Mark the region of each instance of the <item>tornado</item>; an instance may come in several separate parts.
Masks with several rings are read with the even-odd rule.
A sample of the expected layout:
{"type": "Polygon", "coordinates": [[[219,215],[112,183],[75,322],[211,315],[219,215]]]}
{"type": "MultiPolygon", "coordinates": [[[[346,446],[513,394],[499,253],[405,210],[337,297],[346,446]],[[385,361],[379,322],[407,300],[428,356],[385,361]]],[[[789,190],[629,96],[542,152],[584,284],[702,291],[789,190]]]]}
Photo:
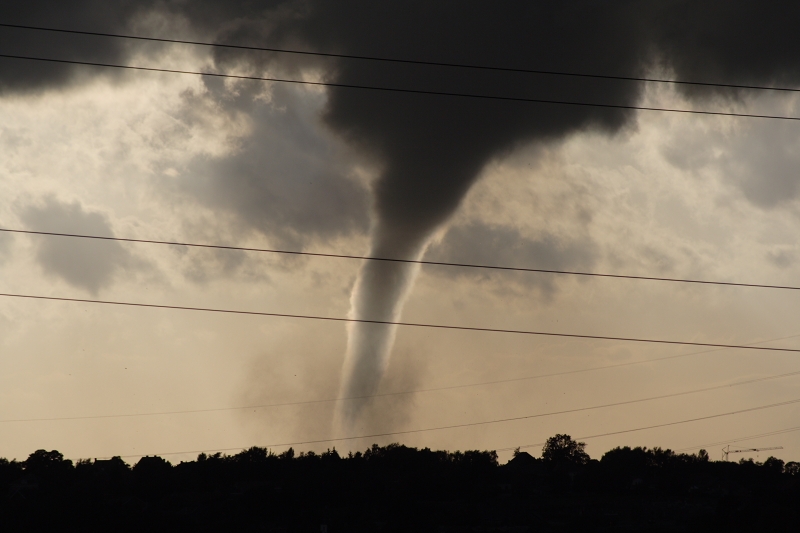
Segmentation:
{"type": "MultiPolygon", "coordinates": [[[[372,223],[368,257],[410,260],[422,259],[433,235],[447,224],[487,165],[520,147],[538,143],[556,142],[571,132],[592,128],[612,133],[629,124],[634,114],[623,109],[514,105],[498,100],[352,89],[337,86],[327,88],[328,101],[322,117],[327,126],[378,168],[372,186],[372,223]]],[[[636,102],[642,89],[636,85],[588,87],[555,79],[545,79],[516,74],[359,61],[340,61],[334,72],[338,85],[374,85],[437,92],[465,92],[488,95],[551,98],[567,93],[572,99],[606,97],[621,102],[636,102]]],[[[363,415],[378,390],[388,368],[398,327],[390,324],[351,322],[347,329],[347,346],[341,376],[337,424],[342,434],[352,434],[365,419],[363,415]]],[[[403,308],[421,268],[418,264],[367,259],[361,266],[350,297],[349,319],[395,323],[402,320],[403,308]]],[[[391,44],[402,41],[403,25],[398,25],[366,44],[343,34],[341,50],[374,50],[376,54],[391,55],[391,44]]],[[[510,17],[504,20],[517,27],[509,34],[513,38],[500,49],[494,44],[486,43],[488,49],[518,57],[532,46],[523,23],[510,17]]],[[[613,53],[636,73],[641,60],[636,49],[621,47],[613,53]]],[[[405,52],[408,57],[424,57],[424,46],[405,52]]],[[[339,8],[326,11],[325,17],[342,17],[339,8]]],[[[402,5],[391,4],[390,10],[397,9],[400,22],[402,5]]],[[[582,23],[590,31],[590,14],[582,23]]],[[[445,20],[450,13],[443,11],[437,14],[445,20]]],[[[582,62],[597,60],[590,53],[582,62]]],[[[429,43],[439,39],[431,33],[429,43]]]]}
{"type": "MultiPolygon", "coordinates": [[[[352,399],[344,402],[339,414],[341,424],[346,429],[351,429],[371,396],[375,394],[387,368],[397,329],[397,325],[354,322],[348,325],[348,343],[343,370],[340,397],[352,399]]],[[[385,322],[395,322],[400,320],[403,306],[419,270],[419,264],[383,261],[366,261],[361,268],[351,295],[351,307],[348,317],[357,320],[371,320],[385,322]]],[[[377,258],[395,256],[416,260],[421,259],[428,242],[428,233],[399,236],[393,233],[390,228],[379,227],[374,230],[372,246],[368,256],[377,258]]]]}

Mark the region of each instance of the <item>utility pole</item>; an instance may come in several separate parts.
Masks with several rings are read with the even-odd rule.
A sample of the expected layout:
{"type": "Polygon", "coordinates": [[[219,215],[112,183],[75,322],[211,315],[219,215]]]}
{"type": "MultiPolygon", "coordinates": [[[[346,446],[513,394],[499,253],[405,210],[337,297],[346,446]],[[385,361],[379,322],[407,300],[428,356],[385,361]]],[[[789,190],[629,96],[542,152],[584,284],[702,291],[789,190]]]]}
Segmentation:
{"type": "Polygon", "coordinates": [[[728,447],[722,449],[722,457],[724,461],[728,461],[728,455],[734,453],[758,452],[761,451],[774,450],[783,449],[783,446],[771,447],[758,448],[742,449],[730,449],[730,445],[726,446],[728,447]]]}

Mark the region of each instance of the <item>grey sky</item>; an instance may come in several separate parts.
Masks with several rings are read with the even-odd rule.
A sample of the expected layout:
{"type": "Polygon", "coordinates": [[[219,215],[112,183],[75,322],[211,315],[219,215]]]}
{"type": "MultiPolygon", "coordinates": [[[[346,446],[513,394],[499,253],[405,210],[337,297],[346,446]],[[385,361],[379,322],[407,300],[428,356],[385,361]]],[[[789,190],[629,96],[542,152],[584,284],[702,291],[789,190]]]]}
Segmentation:
{"type": "MultiPolygon", "coordinates": [[[[597,262],[600,251],[589,235],[583,234],[563,236],[547,233],[533,237],[524,235],[518,228],[474,222],[466,226],[456,225],[448,230],[442,242],[432,248],[429,254],[430,260],[485,265],[497,265],[558,270],[591,271],[597,262]]],[[[513,274],[496,272],[489,270],[430,267],[432,275],[464,277],[474,282],[482,280],[498,282],[499,286],[508,288],[508,284],[539,287],[543,293],[549,295],[554,291],[557,278],[549,275],[513,274]]]]}
{"type": "Polygon", "coordinates": [[[253,99],[264,87],[249,83],[232,94],[219,87],[221,94],[212,92],[210,96],[225,105],[237,106],[237,112],[246,114],[252,123],[252,130],[238,142],[235,152],[218,158],[210,157],[196,158],[181,174],[181,191],[216,210],[229,213],[242,231],[257,232],[269,237],[280,247],[298,248],[313,240],[319,241],[353,233],[367,231],[369,202],[365,186],[350,174],[350,167],[343,160],[342,149],[320,126],[317,114],[320,105],[307,101],[308,94],[290,87],[277,85],[270,89],[268,102],[253,99]]]}
{"type": "MultiPolygon", "coordinates": [[[[86,290],[96,297],[100,290],[111,285],[117,275],[124,273],[130,277],[144,266],[144,261],[135,258],[119,243],[55,237],[39,239],[36,256],[39,264],[46,274],[58,277],[72,285],[86,290]]],[[[39,231],[50,231],[54,228],[58,228],[58,232],[109,237],[114,236],[107,218],[98,212],[86,211],[78,202],[68,203],[61,202],[52,197],[46,197],[42,203],[27,206],[21,210],[20,217],[28,229],[39,231]]]]}

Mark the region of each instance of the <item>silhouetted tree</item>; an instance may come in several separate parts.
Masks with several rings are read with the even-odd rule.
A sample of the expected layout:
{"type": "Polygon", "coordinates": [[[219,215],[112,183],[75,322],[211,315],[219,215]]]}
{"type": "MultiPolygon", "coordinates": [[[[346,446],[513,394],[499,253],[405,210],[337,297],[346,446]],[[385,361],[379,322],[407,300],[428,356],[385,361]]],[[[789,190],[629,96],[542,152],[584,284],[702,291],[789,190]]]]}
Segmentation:
{"type": "Polygon", "coordinates": [[[279,458],[282,459],[287,460],[291,460],[294,458],[295,454],[294,450],[290,447],[289,449],[279,454],[279,458]]]}
{"type": "Polygon", "coordinates": [[[771,456],[764,462],[763,466],[768,469],[777,473],[784,473],[784,461],[780,459],[771,456]]]}
{"type": "Polygon", "coordinates": [[[41,449],[30,454],[27,460],[23,463],[25,472],[45,478],[50,477],[61,477],[67,475],[73,468],[73,464],[71,460],[65,459],[61,453],[55,450],[49,451],[41,449]]]}
{"type": "Polygon", "coordinates": [[[216,453],[209,455],[202,453],[199,454],[197,460],[198,463],[203,463],[207,461],[226,461],[230,456],[224,455],[220,452],[216,452],[216,453]]]}
{"type": "Polygon", "coordinates": [[[266,462],[271,455],[271,454],[266,448],[256,447],[254,446],[239,453],[234,456],[235,461],[241,464],[262,464],[266,462]]]}
{"type": "Polygon", "coordinates": [[[790,461],[784,465],[784,473],[789,475],[794,476],[800,475],[800,463],[794,461],[790,461]]]}
{"type": "Polygon", "coordinates": [[[641,447],[631,448],[626,446],[613,448],[604,454],[601,459],[601,463],[609,473],[618,476],[643,475],[647,468],[653,464],[652,453],[646,448],[641,447]]]}
{"type": "Polygon", "coordinates": [[[20,477],[23,470],[23,464],[18,462],[15,460],[9,461],[4,458],[0,458],[0,488],[1,488],[10,482],[20,477]]]}
{"type": "Polygon", "coordinates": [[[567,520],[570,531],[616,530],[624,519],[631,530],[674,531],[715,531],[718,525],[731,531],[786,530],[774,525],[800,523],[800,483],[788,476],[800,476],[800,464],[770,457],[763,464],[744,459],[741,464],[709,460],[707,453],[681,454],[663,448],[614,448],[599,461],[590,460],[583,444],[566,435],[554,435],[543,449],[543,460],[517,450],[508,465],[498,466],[496,453],[488,451],[450,451],[413,448],[396,443],[342,456],[334,450],[315,453],[287,451],[278,456],[261,447],[249,448],[233,456],[200,454],[197,459],[174,466],[161,457],[144,457],[131,469],[119,456],[108,460],[80,460],[75,468],[56,451],[37,450],[23,464],[0,460],[0,531],[55,530],[207,530],[318,531],[320,524],[328,524],[332,531],[436,531],[435,525],[447,524],[450,532],[490,526],[490,530],[567,520]]]}
{"type": "Polygon", "coordinates": [[[558,434],[549,438],[543,448],[542,457],[545,461],[552,463],[561,463],[585,465],[589,462],[590,457],[585,451],[586,443],[574,441],[569,435],[563,434],[558,434]]]}
{"type": "Polygon", "coordinates": [[[329,449],[321,454],[321,458],[326,461],[336,461],[340,459],[341,458],[339,454],[334,447],[333,450],[329,449]]]}

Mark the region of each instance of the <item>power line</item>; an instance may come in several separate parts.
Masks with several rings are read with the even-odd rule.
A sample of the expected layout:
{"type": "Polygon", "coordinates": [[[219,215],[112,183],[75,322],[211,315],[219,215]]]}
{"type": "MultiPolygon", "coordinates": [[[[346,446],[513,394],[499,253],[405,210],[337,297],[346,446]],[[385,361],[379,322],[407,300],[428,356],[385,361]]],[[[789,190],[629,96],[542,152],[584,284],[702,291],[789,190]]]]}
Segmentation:
{"type": "MultiPolygon", "coordinates": [[[[532,418],[546,415],[539,414],[528,416],[452,425],[410,430],[378,433],[364,435],[302,441],[267,444],[261,447],[269,448],[276,447],[316,444],[392,436],[477,426],[532,418]]],[[[635,432],[658,428],[665,427],[729,416],[800,403],[800,398],[786,401],[749,408],[677,421],[628,429],[624,430],[580,437],[577,439],[582,440],[635,432]]],[[[155,455],[172,455],[237,450],[243,450],[243,446],[234,448],[219,448],[211,450],[199,450],[159,453],[155,455]]],[[[543,446],[545,442],[509,448],[500,448],[495,451],[510,451],[520,448],[543,446]]],[[[145,454],[120,455],[120,457],[140,457],[145,454]]]]}
{"type": "Polygon", "coordinates": [[[69,302],[125,306],[134,307],[208,312],[243,315],[275,317],[338,322],[404,326],[449,330],[531,335],[592,340],[607,340],[659,344],[695,346],[719,348],[744,349],[767,351],[800,353],[800,349],[726,344],[639,338],[547,332],[524,330],[436,324],[347,318],[267,312],[156,304],[61,297],[6,293],[0,293],[0,297],[69,302]]]}
{"type": "MultiPolygon", "coordinates": [[[[449,389],[475,385],[477,384],[435,389],[350,397],[254,405],[249,406],[155,412],[107,415],[96,415],[61,417],[14,419],[0,419],[0,423],[11,423],[57,421],[122,418],[214,412],[257,409],[272,407],[304,405],[318,403],[327,403],[379,397],[449,389]]],[[[528,416],[522,418],[544,417],[633,404],[711,391],[799,375],[800,371],[792,372],[752,379],[728,384],[714,386],[691,390],[605,404],[551,412],[528,416]]],[[[502,380],[505,382],[513,380],[502,380]]],[[[506,419],[505,421],[517,419],[506,419]]]]}
{"type": "MultiPolygon", "coordinates": [[[[673,422],[647,426],[624,430],[579,437],[576,440],[585,440],[634,432],[677,425],[687,423],[717,418],[750,412],[776,407],[800,403],[800,399],[796,399],[767,405],[728,412],[719,414],[711,415],[673,422]]],[[[511,451],[520,448],[525,448],[543,446],[546,442],[529,444],[511,448],[506,448],[498,449],[495,451],[511,451]]]]}
{"type": "Polygon", "coordinates": [[[238,75],[198,71],[158,68],[85,61],[69,60],[5,54],[0,54],[0,58],[4,58],[54,63],[122,69],[139,71],[194,75],[235,79],[339,88],[368,90],[385,92],[453,97],[472,99],[559,105],[661,112],[666,112],[712,116],[723,116],[743,118],[753,118],[800,121],[800,117],[789,116],[679,109],[617,104],[596,103],[504,96],[402,88],[314,81],[297,80],[281,78],[238,75]]]}
{"type": "MultiPolygon", "coordinates": [[[[74,420],[165,415],[257,409],[275,407],[305,405],[310,404],[375,398],[452,390],[473,387],[508,383],[553,377],[642,364],[651,363],[709,353],[725,351],[721,348],[716,349],[642,360],[542,374],[497,380],[412,390],[383,393],[353,397],[299,401],[234,407],[182,410],[125,414],[119,415],[99,415],[60,417],[48,417],[24,419],[0,419],[0,423],[74,420]]],[[[800,334],[751,343],[751,345],[761,344],[798,337],[800,334]]],[[[785,377],[796,374],[794,372],[756,379],[752,381],[760,381],[785,377]]],[[[750,383],[750,381],[720,386],[720,388],[750,383]]],[[[700,391],[691,391],[686,394],[700,391]]]]}
{"type": "MultiPolygon", "coordinates": [[[[144,416],[254,409],[352,400],[440,391],[545,378],[648,363],[681,358],[724,350],[720,349],[701,351],[643,360],[543,374],[483,382],[413,390],[384,393],[366,396],[313,400],[235,407],[129,414],[121,415],[65,417],[29,419],[14,419],[0,420],[0,423],[9,422],[23,422],[103,418],[119,416],[144,416]]],[[[453,266],[462,266],[480,268],[497,268],[507,270],[540,271],[532,269],[519,269],[512,267],[505,267],[409,260],[380,258],[360,256],[266,249],[204,244],[109,237],[9,229],[0,228],[0,231],[27,234],[85,238],[128,242],[161,244],[194,247],[291,254],[313,256],[401,262],[453,266]]],[[[793,335],[759,342],[751,344],[760,344],[793,338],[799,335],[793,335]]],[[[592,275],[620,277],[616,275],[593,274],[585,274],[592,275]]],[[[704,282],[696,281],[700,283],[719,283],[717,282],[704,282]]],[[[648,278],[633,277],[637,279],[654,279],[648,278]]],[[[686,280],[692,282],[696,280],[686,280]]]]}
{"type": "Polygon", "coordinates": [[[726,444],[749,440],[759,438],[778,435],[793,432],[800,431],[800,426],[796,426],[779,430],[758,434],[741,437],[694,446],[674,450],[677,452],[682,452],[697,449],[726,444]]]}
{"type": "Polygon", "coordinates": [[[747,283],[662,277],[599,273],[491,265],[424,260],[417,260],[315,252],[233,246],[144,239],[140,239],[53,232],[0,228],[0,232],[47,236],[67,237],[111,241],[152,244],[180,246],[200,248],[280,254],[302,256],[376,261],[452,267],[482,269],[517,272],[542,273],[593,277],[700,284],[755,288],[779,289],[788,290],[800,290],[800,286],[747,283]]]}
{"type": "Polygon", "coordinates": [[[0,23],[0,27],[83,35],[177,44],[182,44],[252,51],[257,51],[331,58],[349,59],[406,64],[504,72],[586,78],[682,85],[791,92],[800,92],[799,88],[778,87],[738,84],[691,81],[643,77],[610,75],[508,67],[448,62],[418,60],[362,55],[318,52],[270,47],[262,47],[177,39],[173,39],[100,32],[0,23]]]}

